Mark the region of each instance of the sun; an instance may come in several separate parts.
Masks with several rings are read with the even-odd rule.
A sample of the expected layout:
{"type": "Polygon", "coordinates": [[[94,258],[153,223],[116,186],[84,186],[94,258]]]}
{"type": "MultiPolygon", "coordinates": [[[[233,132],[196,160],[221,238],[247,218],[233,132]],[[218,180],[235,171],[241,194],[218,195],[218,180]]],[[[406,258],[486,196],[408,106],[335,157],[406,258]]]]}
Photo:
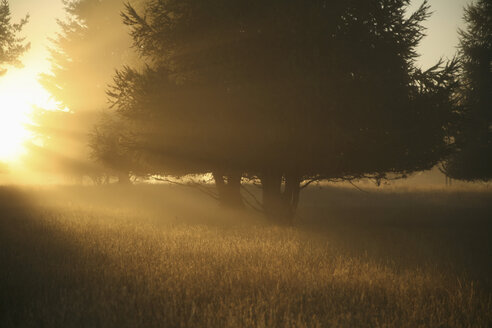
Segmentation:
{"type": "Polygon", "coordinates": [[[35,106],[47,109],[52,109],[56,108],[56,103],[51,99],[49,94],[38,82],[35,75],[29,74],[23,74],[15,71],[16,74],[8,74],[4,77],[0,77],[0,162],[12,162],[18,160],[24,152],[23,144],[30,138],[30,134],[25,125],[29,122],[29,115],[35,106]]]}

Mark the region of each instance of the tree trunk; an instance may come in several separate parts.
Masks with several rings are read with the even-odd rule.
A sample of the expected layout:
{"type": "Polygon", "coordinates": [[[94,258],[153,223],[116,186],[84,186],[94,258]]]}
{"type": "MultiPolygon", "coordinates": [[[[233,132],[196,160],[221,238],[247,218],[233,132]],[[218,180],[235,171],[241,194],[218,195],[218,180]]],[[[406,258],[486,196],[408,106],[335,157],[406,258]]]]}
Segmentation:
{"type": "Polygon", "coordinates": [[[119,172],[118,175],[118,184],[123,185],[127,185],[131,184],[130,178],[128,173],[123,172],[119,172]]]}
{"type": "Polygon", "coordinates": [[[229,208],[240,208],[244,207],[244,205],[241,193],[241,174],[237,174],[225,175],[221,173],[217,172],[213,172],[213,176],[215,181],[217,190],[219,195],[219,199],[220,205],[229,208]]]}
{"type": "Polygon", "coordinates": [[[295,216],[297,209],[299,200],[300,190],[300,179],[298,175],[294,173],[290,173],[285,175],[285,188],[283,196],[284,203],[287,209],[286,209],[289,221],[292,221],[295,216]]]}
{"type": "Polygon", "coordinates": [[[295,216],[299,201],[300,185],[300,178],[295,174],[289,174],[283,175],[279,173],[274,173],[270,172],[262,175],[261,179],[263,190],[263,208],[267,217],[275,221],[283,223],[292,223],[295,216]],[[282,191],[282,184],[284,184],[284,187],[282,191]]]}
{"type": "Polygon", "coordinates": [[[282,220],[283,215],[282,196],[281,192],[282,176],[280,173],[272,172],[267,172],[262,175],[261,180],[263,191],[263,197],[262,199],[264,212],[267,217],[274,220],[282,220]]]}

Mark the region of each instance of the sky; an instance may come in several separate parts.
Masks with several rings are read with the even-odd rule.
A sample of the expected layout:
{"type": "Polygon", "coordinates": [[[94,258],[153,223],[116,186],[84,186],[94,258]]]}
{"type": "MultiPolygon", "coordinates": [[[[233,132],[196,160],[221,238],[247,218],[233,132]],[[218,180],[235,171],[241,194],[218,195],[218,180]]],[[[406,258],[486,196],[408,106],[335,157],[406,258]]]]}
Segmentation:
{"type": "MultiPolygon", "coordinates": [[[[35,105],[45,108],[55,108],[56,104],[45,90],[37,82],[39,74],[50,70],[48,46],[50,46],[49,38],[55,37],[58,28],[56,20],[64,17],[64,13],[62,0],[9,0],[13,17],[15,22],[26,15],[30,15],[29,23],[24,28],[23,35],[31,44],[31,49],[22,59],[25,68],[19,69],[11,68],[7,74],[0,78],[0,140],[8,140],[12,140],[7,143],[3,141],[0,147],[0,161],[18,156],[24,139],[28,137],[26,132],[22,127],[27,119],[31,106],[35,105]]],[[[455,53],[458,42],[457,28],[463,27],[463,7],[472,0],[429,0],[433,14],[425,24],[428,36],[422,41],[419,51],[422,55],[418,63],[424,68],[432,66],[440,58],[452,58],[455,53]]],[[[423,2],[419,0],[414,0],[411,4],[410,10],[415,10],[423,2]]]]}
{"type": "MultiPolygon", "coordinates": [[[[428,0],[431,7],[432,16],[423,24],[427,29],[427,35],[423,40],[420,46],[419,51],[421,55],[419,62],[424,67],[430,67],[440,58],[452,58],[456,52],[456,48],[458,44],[458,34],[457,32],[459,28],[464,28],[463,15],[463,8],[472,2],[471,0],[428,0]]],[[[412,8],[416,8],[423,2],[414,0],[412,3],[412,8]]]]}
{"type": "Polygon", "coordinates": [[[0,77],[0,161],[11,161],[18,158],[23,152],[22,143],[29,137],[28,132],[24,129],[24,125],[29,119],[28,115],[34,105],[55,109],[56,105],[49,95],[40,85],[37,80],[40,73],[49,71],[48,50],[49,42],[48,38],[55,35],[57,28],[56,17],[63,17],[63,8],[61,0],[9,0],[13,21],[17,22],[27,14],[30,14],[29,23],[24,27],[22,35],[31,45],[31,49],[22,58],[24,68],[10,68],[5,76],[0,77]]]}
{"type": "Polygon", "coordinates": [[[56,19],[63,18],[64,14],[63,5],[61,0],[9,0],[13,17],[16,21],[28,14],[30,15],[29,24],[25,26],[23,35],[31,44],[31,50],[25,55],[23,60],[26,68],[34,68],[39,71],[49,71],[49,64],[47,60],[48,54],[47,48],[50,43],[48,38],[53,37],[58,29],[56,19]]]}

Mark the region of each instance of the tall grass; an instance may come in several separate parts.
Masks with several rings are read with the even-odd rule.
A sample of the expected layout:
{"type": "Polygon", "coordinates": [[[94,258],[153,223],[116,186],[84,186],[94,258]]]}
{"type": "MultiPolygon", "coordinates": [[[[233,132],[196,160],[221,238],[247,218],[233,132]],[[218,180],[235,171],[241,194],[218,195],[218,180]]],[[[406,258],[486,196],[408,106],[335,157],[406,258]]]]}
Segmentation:
{"type": "Polygon", "coordinates": [[[487,192],[387,192],[366,194],[345,189],[330,188],[307,190],[299,216],[293,227],[274,226],[254,215],[225,212],[196,194],[164,186],[134,186],[129,188],[77,188],[22,190],[4,189],[0,191],[0,326],[6,327],[492,327],[492,289],[491,194],[487,192]]]}

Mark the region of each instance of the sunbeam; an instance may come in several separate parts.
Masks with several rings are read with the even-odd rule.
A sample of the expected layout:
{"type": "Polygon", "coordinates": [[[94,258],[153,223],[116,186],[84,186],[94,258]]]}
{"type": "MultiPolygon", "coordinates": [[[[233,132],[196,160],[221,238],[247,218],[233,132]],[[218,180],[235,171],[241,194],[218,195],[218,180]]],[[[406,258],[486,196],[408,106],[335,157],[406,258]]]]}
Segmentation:
{"type": "Polygon", "coordinates": [[[17,160],[24,150],[23,145],[29,138],[30,134],[25,126],[29,121],[29,115],[32,111],[33,106],[36,106],[48,109],[56,108],[56,102],[50,98],[49,93],[40,86],[35,78],[27,71],[22,72],[15,72],[16,74],[9,74],[0,80],[0,160],[9,162],[17,160]]]}

